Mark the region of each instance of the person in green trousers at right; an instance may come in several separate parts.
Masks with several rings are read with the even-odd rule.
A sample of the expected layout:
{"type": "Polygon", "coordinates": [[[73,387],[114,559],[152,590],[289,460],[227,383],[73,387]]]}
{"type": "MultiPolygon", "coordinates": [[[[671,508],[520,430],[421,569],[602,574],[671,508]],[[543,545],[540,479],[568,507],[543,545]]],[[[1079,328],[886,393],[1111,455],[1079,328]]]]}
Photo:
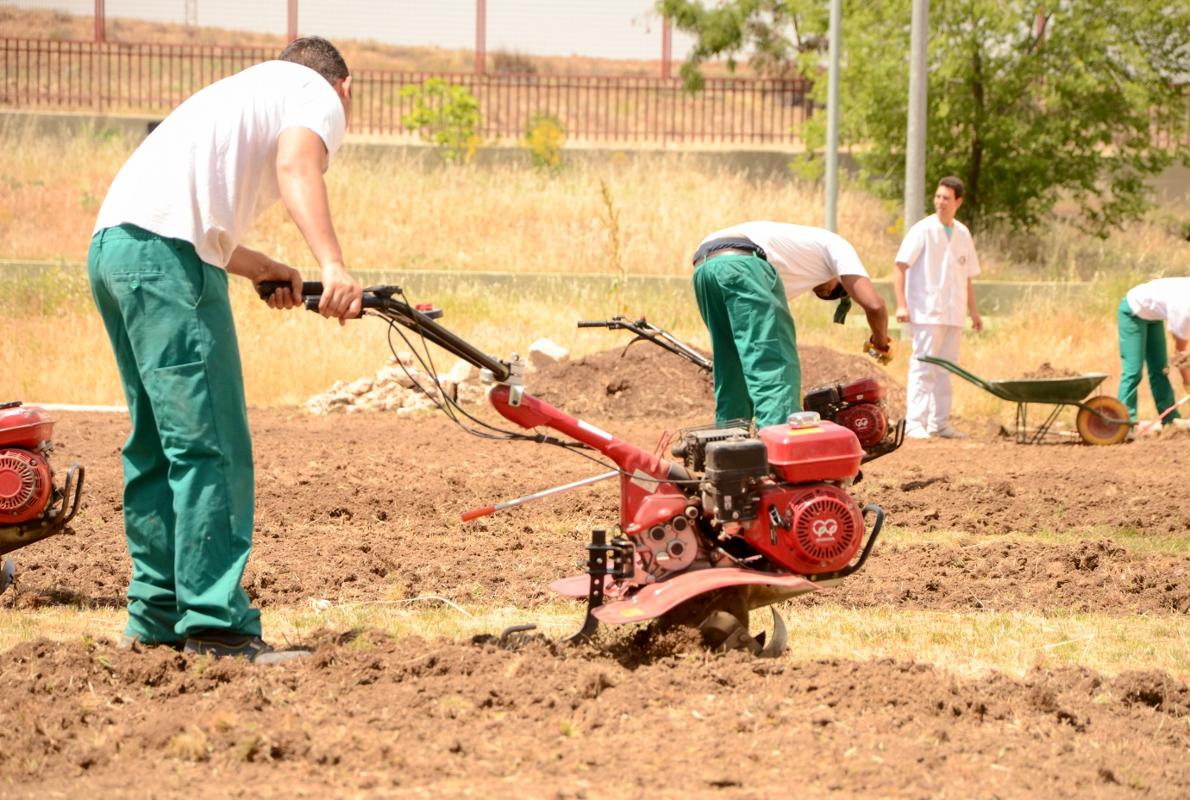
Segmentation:
{"type": "Polygon", "coordinates": [[[351,77],[339,51],[323,38],[307,37],[293,41],[278,57],[210,85],[185,101],[148,135],[114,178],[98,215],[87,262],[92,292],[112,344],[129,409],[132,431],[123,449],[125,534],[133,566],[123,647],[162,646],[215,657],[238,656],[259,663],[279,663],[309,653],[302,650],[276,651],[261,638],[260,613],[251,606],[241,583],[250,550],[254,523],[254,472],[241,366],[228,294],[228,274],[288,284],[269,299],[274,309],[301,307],[301,276],[298,270],[239,244],[258,215],[280,198],[320,266],[324,292],[319,312],[342,322],[361,313],[362,289],[346,270],[332,223],[323,174],[343,140],[351,107],[351,77]]]}
{"type": "Polygon", "coordinates": [[[749,221],[720,230],[705,238],[694,255],[694,290],[699,309],[711,337],[717,425],[744,419],[761,427],[785,423],[791,413],[801,408],[800,369],[794,322],[786,299],[810,290],[822,300],[839,301],[834,320],[842,324],[853,300],[864,310],[871,333],[863,349],[883,364],[891,360],[891,344],[887,329],[888,314],[854,248],[842,236],[822,228],[770,221],[749,221]]]}
{"type": "Polygon", "coordinates": [[[1132,288],[1121,301],[1117,313],[1119,344],[1122,368],[1118,399],[1125,404],[1133,421],[1137,420],[1137,396],[1144,369],[1147,365],[1150,389],[1159,415],[1169,410],[1162,421],[1166,426],[1179,418],[1179,411],[1170,409],[1175,405],[1174,392],[1168,376],[1169,366],[1165,335],[1166,323],[1174,339],[1176,352],[1180,354],[1179,369],[1183,386],[1190,390],[1190,315],[1190,277],[1174,277],[1154,280],[1132,288]]]}

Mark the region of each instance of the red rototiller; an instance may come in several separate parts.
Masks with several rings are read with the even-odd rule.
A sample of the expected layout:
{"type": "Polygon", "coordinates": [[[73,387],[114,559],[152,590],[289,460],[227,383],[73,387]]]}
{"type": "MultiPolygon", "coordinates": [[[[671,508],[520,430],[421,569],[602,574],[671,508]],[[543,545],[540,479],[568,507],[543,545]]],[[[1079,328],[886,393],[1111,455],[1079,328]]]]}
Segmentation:
{"type": "MultiPolygon", "coordinates": [[[[584,454],[594,451],[613,463],[620,482],[619,520],[593,531],[586,574],[556,580],[551,587],[565,596],[587,599],[586,619],[573,640],[589,640],[601,622],[612,625],[653,620],[699,627],[712,646],[741,647],[769,656],[784,651],[785,627],[774,609],[773,635],[765,646],[763,634],[755,639],[747,631],[748,611],[837,582],[862,568],[880,534],[884,513],[877,505],[860,506],[849,493],[865,454],[854,432],[808,411],[793,415],[787,423],[753,431],[743,426],[693,428],[676,433],[671,459],[652,454],[532,396],[523,389],[523,364],[516,355],[506,362],[486,354],[436,322],[440,311],[410,304],[398,287],[376,286],[364,291],[364,313],[388,321],[390,350],[394,331],[418,354],[402,327],[421,339],[423,365],[430,376],[437,374],[425,343],[432,343],[480,368],[482,378],[491,385],[488,399],[499,414],[534,435],[499,428],[476,418],[448,399],[438,399],[441,408],[467,431],[488,438],[529,441],[558,446],[584,454]],[[568,438],[557,438],[540,430],[548,428],[568,438]]],[[[318,308],[322,284],[308,283],[302,288],[307,308],[318,308]]],[[[259,291],[264,298],[284,284],[263,283],[259,291]]]]}
{"type": "MultiPolygon", "coordinates": [[[[63,487],[57,488],[48,458],[53,446],[51,439],[54,423],[45,410],[35,406],[23,406],[20,401],[0,403],[0,556],[63,531],[79,508],[84,472],[81,466],[72,465],[67,471],[63,487]]],[[[0,593],[12,582],[14,571],[13,561],[6,559],[0,567],[0,593]]]]}

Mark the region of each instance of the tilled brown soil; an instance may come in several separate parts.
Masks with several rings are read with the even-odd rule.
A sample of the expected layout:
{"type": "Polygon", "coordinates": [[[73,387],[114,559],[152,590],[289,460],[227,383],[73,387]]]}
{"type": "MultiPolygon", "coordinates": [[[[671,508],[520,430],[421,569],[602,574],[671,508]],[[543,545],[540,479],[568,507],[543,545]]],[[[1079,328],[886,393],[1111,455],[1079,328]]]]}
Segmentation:
{"type": "MultiPolygon", "coordinates": [[[[30,642],[0,655],[4,732],[0,737],[0,796],[25,797],[104,791],[114,796],[370,794],[384,796],[594,797],[604,795],[771,797],[806,788],[813,794],[982,797],[1121,796],[1183,797],[1190,793],[1190,687],[1164,674],[1128,674],[1112,678],[1075,670],[1038,672],[1025,678],[958,679],[928,664],[853,661],[773,662],[703,654],[687,642],[617,639],[599,650],[573,650],[532,643],[517,651],[457,642],[390,639],[369,632],[353,639],[324,636],[312,661],[271,670],[158,652],[120,653],[108,643],[30,642]]],[[[610,481],[463,524],[461,512],[602,472],[606,468],[556,448],[468,437],[440,415],[398,420],[381,412],[315,418],[297,410],[252,411],[257,468],[257,535],[245,584],[261,606],[438,595],[455,601],[533,606],[550,599],[549,581],[579,571],[589,530],[616,519],[616,491],[610,481]]],[[[914,443],[865,467],[856,498],[883,506],[894,529],[957,531],[961,535],[882,542],[863,571],[804,603],[934,610],[1018,610],[1163,615],[1184,626],[1190,613],[1190,559],[1124,543],[1190,532],[1187,437],[1163,436],[1109,448],[1015,445],[969,422],[972,440],[914,443]]],[[[19,584],[0,601],[21,610],[69,604],[121,606],[129,569],[122,539],[120,449],[128,424],[121,415],[57,413],[55,466],[78,462],[88,468],[85,502],[74,531],[16,552],[19,584]]],[[[676,357],[638,343],[626,354],[602,353],[529,377],[529,391],[648,449],[666,429],[710,421],[712,404],[707,377],[676,357]]],[[[879,374],[899,415],[904,393],[869,361],[814,348],[803,351],[806,385],[879,374]]]]}
{"type": "Polygon", "coordinates": [[[267,669],[230,661],[212,662],[161,652],[122,655],[106,645],[27,643],[0,656],[0,685],[8,722],[0,755],[5,797],[79,796],[84,790],[115,797],[350,796],[593,798],[600,797],[785,797],[794,793],[918,797],[1185,797],[1190,689],[1156,673],[1131,673],[1108,679],[1077,669],[1035,673],[1020,681],[996,675],[977,682],[954,679],[925,664],[836,660],[792,665],[743,657],[573,650],[532,643],[518,651],[460,643],[374,637],[343,643],[325,642],[305,664],[267,669]]]}

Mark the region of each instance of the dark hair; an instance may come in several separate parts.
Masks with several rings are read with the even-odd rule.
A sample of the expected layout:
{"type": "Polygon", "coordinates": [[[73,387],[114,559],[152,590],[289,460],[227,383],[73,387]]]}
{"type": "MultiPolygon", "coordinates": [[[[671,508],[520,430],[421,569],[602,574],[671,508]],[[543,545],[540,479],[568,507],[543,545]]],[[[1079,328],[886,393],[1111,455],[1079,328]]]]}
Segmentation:
{"type": "Polygon", "coordinates": [[[946,186],[952,190],[956,199],[962,198],[964,191],[964,185],[961,179],[955,176],[948,176],[942,178],[939,182],[938,186],[946,186]]]}
{"type": "Polygon", "coordinates": [[[307,66],[320,74],[332,85],[337,81],[346,79],[350,74],[345,61],[335,46],[324,38],[316,36],[296,38],[281,53],[278,59],[307,66]]]}

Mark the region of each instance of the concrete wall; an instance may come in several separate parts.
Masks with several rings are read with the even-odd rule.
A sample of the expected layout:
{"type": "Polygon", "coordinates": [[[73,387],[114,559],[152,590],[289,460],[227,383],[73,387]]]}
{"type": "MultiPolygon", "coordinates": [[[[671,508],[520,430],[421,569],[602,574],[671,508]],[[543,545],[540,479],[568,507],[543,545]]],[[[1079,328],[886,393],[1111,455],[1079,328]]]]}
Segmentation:
{"type": "MultiPolygon", "coordinates": [[[[500,273],[457,271],[380,271],[354,270],[353,274],[365,285],[393,284],[407,289],[412,302],[461,291],[479,291],[521,298],[536,298],[551,303],[560,297],[579,298],[606,298],[608,309],[615,308],[619,297],[626,298],[634,309],[645,310],[652,307],[667,307],[673,303],[694,304],[690,276],[630,276],[621,288],[617,276],[606,274],[500,273]]],[[[1023,303],[1054,302],[1076,306],[1090,297],[1091,284],[1074,282],[1021,282],[975,281],[981,313],[989,318],[1008,314],[1023,303]]],[[[72,285],[84,286],[86,282],[84,265],[0,260],[0,286],[9,281],[33,278],[46,273],[68,275],[72,285]]],[[[874,284],[891,311],[896,304],[891,280],[875,280],[874,284]]],[[[863,323],[863,313],[853,313],[848,322],[863,323]]]]}

